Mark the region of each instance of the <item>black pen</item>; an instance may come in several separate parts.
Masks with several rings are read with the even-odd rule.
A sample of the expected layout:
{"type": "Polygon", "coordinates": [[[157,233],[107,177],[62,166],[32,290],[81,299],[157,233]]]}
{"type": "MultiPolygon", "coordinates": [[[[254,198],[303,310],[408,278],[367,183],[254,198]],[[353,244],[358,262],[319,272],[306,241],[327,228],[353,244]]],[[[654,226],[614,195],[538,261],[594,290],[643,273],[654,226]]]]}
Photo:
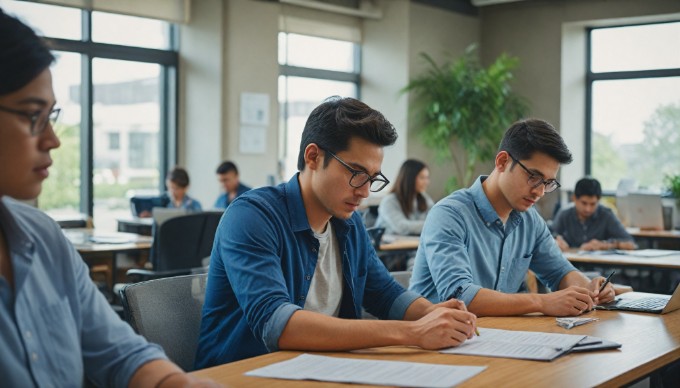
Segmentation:
{"type": "Polygon", "coordinates": [[[613,270],[606,278],[604,282],[602,284],[599,290],[599,293],[601,293],[610,281],[610,280],[612,276],[615,272],[615,270],[613,270]]]}

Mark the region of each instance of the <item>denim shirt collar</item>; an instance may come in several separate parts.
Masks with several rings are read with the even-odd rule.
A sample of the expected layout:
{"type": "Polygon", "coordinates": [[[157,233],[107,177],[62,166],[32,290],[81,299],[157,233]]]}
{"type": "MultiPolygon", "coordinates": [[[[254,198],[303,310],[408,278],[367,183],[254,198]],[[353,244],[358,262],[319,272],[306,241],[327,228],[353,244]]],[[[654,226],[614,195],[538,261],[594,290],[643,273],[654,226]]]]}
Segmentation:
{"type": "MultiPolygon", "coordinates": [[[[299,181],[299,171],[285,184],[286,201],[289,219],[291,220],[291,224],[293,232],[298,232],[306,230],[311,230],[307,216],[301,192],[301,189],[299,181]]],[[[330,221],[332,222],[335,230],[336,236],[345,236],[350,228],[355,225],[351,218],[347,220],[343,220],[332,217],[330,221]]]]}
{"type": "MultiPolygon", "coordinates": [[[[478,177],[470,188],[470,193],[477,209],[484,223],[489,225],[501,220],[495,209],[494,209],[484,191],[482,184],[489,176],[483,175],[478,177]]],[[[522,219],[520,213],[513,209],[510,214],[507,222],[507,226],[506,230],[509,232],[520,223],[522,219]]]]}

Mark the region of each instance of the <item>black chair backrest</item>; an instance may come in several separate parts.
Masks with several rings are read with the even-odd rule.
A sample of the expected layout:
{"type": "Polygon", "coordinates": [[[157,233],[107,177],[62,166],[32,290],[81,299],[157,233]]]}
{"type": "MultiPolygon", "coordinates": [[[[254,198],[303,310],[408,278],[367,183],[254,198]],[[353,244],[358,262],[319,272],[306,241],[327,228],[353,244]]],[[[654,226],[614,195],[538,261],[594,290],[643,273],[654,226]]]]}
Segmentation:
{"type": "Polygon", "coordinates": [[[158,279],[126,285],[120,292],[125,318],[135,331],[146,338],[150,342],[160,345],[170,359],[186,371],[193,370],[195,356],[200,329],[200,324],[207,280],[207,273],[158,279]]]}
{"type": "Polygon", "coordinates": [[[367,232],[370,240],[374,247],[376,251],[378,251],[380,247],[382,237],[385,231],[385,228],[381,227],[372,227],[366,229],[367,232]]]}
{"type": "Polygon", "coordinates": [[[175,217],[167,220],[155,229],[151,258],[154,271],[163,271],[201,267],[203,258],[210,256],[212,245],[218,224],[223,212],[200,212],[175,217]]]}

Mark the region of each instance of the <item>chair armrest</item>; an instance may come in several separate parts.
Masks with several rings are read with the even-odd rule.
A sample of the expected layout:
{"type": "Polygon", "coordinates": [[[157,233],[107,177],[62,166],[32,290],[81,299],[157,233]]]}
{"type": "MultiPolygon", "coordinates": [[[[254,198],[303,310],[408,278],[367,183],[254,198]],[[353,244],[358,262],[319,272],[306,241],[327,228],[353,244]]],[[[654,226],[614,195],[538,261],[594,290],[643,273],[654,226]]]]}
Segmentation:
{"type": "Polygon", "coordinates": [[[127,280],[132,283],[148,280],[177,276],[193,274],[191,268],[186,269],[182,269],[163,271],[157,271],[142,269],[131,269],[126,272],[127,280]]]}

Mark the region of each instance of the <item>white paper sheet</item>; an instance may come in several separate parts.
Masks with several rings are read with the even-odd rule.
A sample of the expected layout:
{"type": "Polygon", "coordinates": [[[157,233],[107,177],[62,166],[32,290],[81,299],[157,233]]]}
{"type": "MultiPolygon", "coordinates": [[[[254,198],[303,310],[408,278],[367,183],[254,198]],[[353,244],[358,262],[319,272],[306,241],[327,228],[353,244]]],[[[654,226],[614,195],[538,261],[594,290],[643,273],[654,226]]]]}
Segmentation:
{"type": "Polygon", "coordinates": [[[251,376],[297,380],[310,380],[408,387],[452,387],[482,372],[487,367],[443,365],[395,361],[354,359],[304,354],[292,359],[247,372],[246,375],[251,376]]]}
{"type": "Polygon", "coordinates": [[[473,355],[482,356],[512,358],[545,361],[549,361],[567,352],[586,336],[582,335],[572,335],[564,334],[520,331],[480,328],[480,336],[476,336],[457,347],[441,350],[440,353],[473,355]]]}

